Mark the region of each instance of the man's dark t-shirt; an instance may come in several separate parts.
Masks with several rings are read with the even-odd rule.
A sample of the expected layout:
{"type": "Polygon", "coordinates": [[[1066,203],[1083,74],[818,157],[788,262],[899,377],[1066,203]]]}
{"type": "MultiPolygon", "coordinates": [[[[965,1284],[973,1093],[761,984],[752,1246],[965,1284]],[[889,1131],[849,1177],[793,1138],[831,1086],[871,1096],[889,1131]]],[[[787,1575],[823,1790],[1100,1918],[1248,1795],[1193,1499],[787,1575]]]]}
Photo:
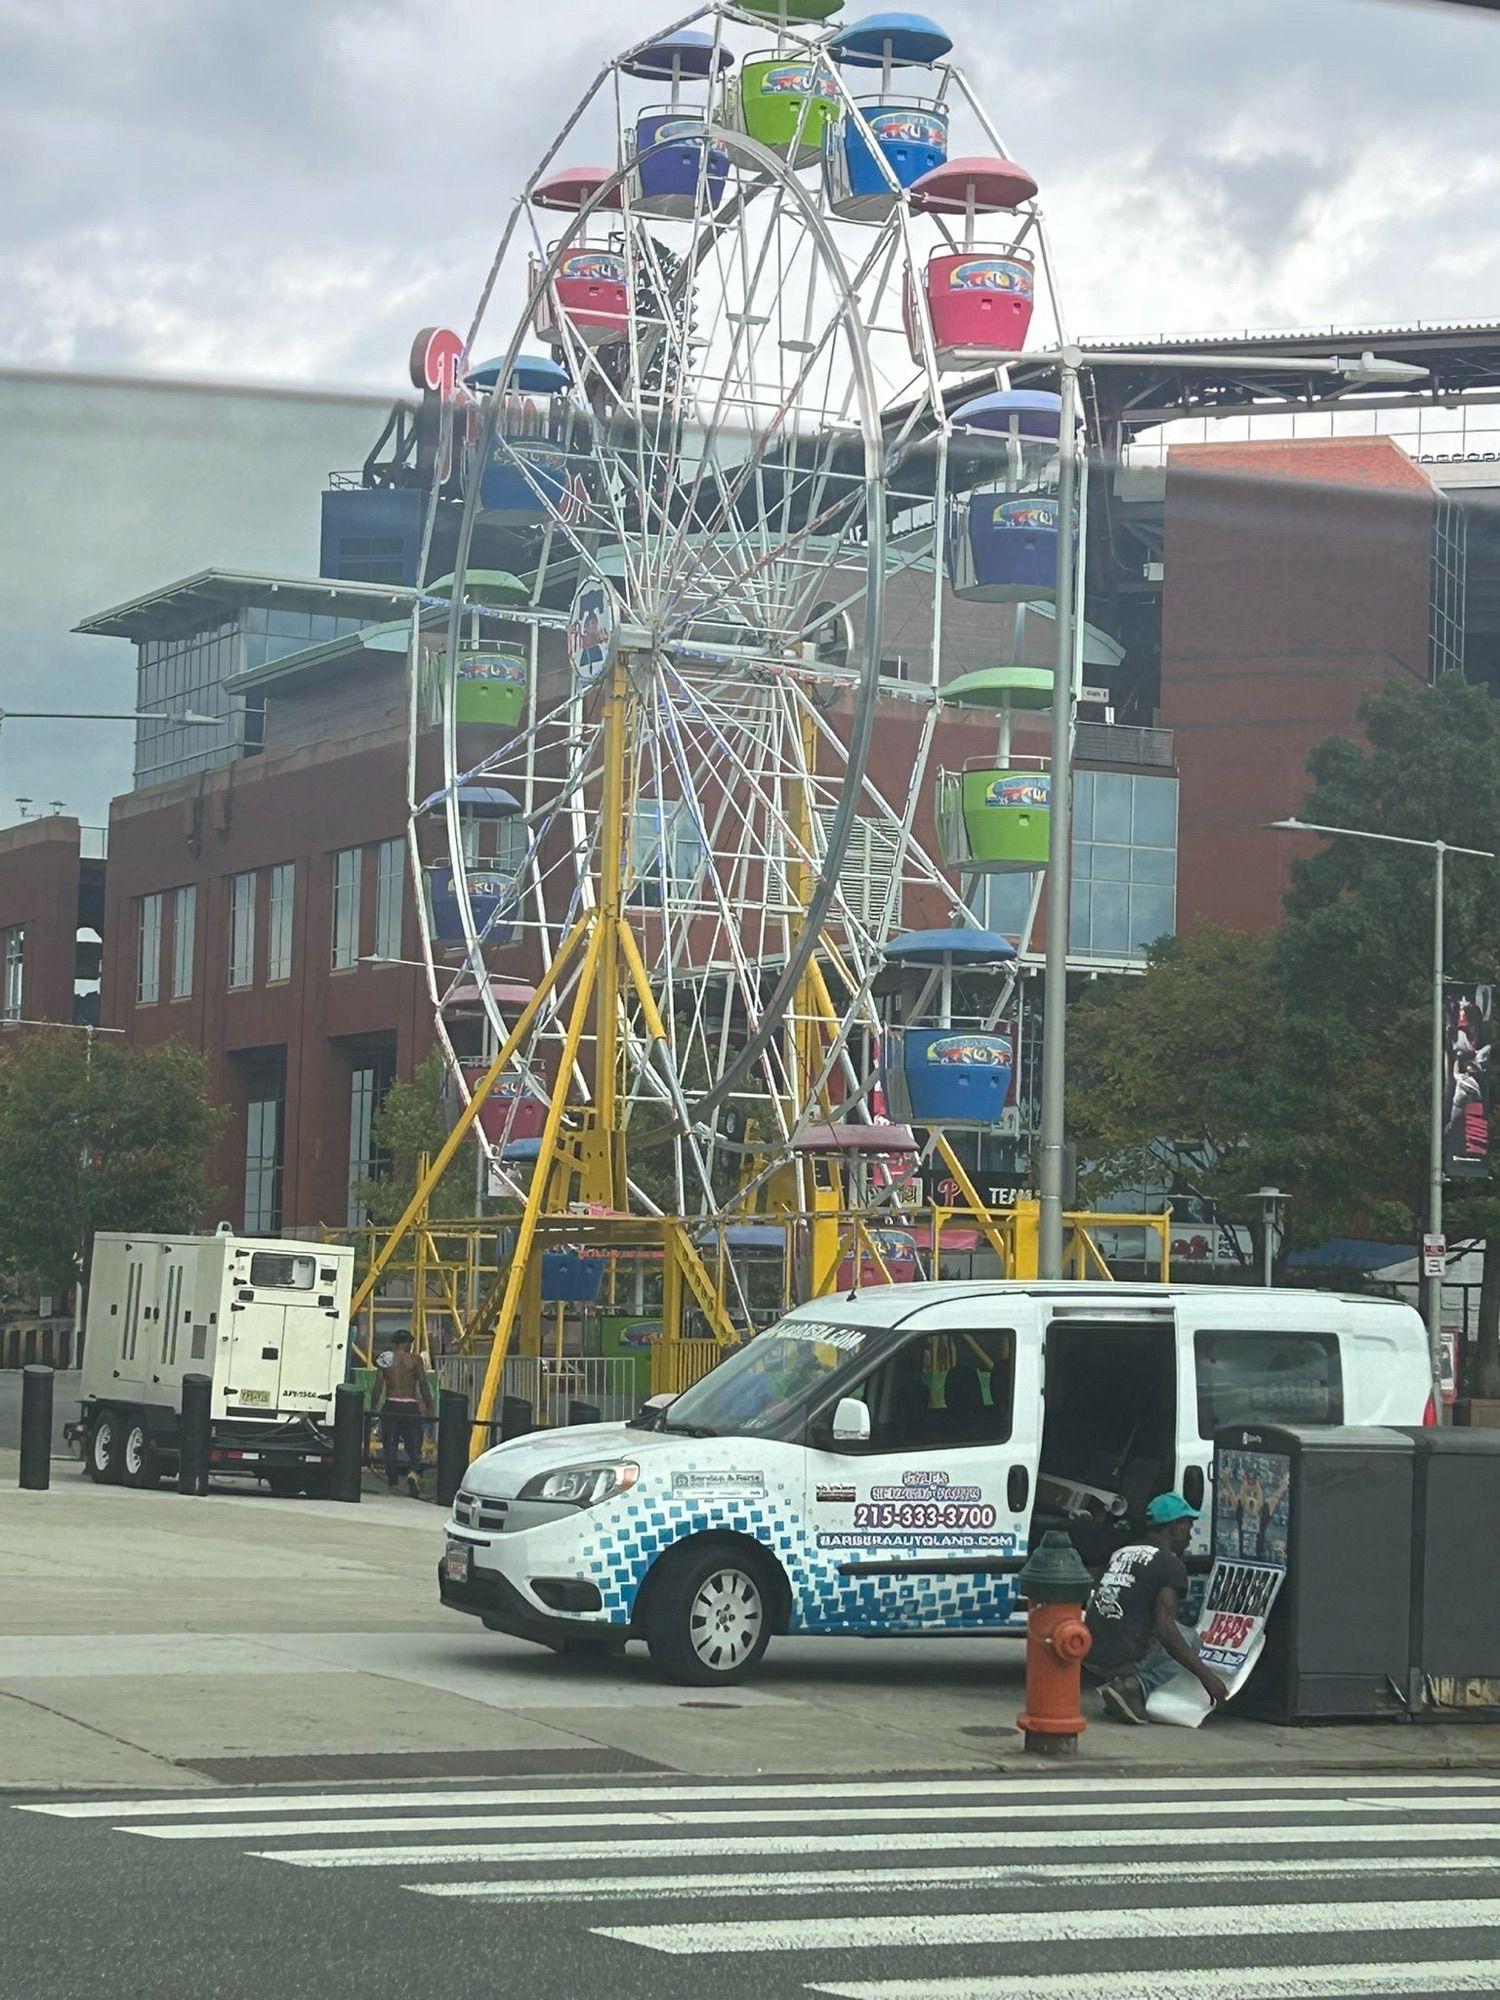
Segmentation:
{"type": "Polygon", "coordinates": [[[1086,1664],[1095,1672],[1107,1672],[1137,1664],[1146,1653],[1154,1637],[1157,1595],[1165,1587],[1185,1592],[1189,1579],[1180,1557],[1154,1542],[1123,1546],[1113,1554],[1086,1608],[1085,1617],[1093,1642],[1086,1664]]]}

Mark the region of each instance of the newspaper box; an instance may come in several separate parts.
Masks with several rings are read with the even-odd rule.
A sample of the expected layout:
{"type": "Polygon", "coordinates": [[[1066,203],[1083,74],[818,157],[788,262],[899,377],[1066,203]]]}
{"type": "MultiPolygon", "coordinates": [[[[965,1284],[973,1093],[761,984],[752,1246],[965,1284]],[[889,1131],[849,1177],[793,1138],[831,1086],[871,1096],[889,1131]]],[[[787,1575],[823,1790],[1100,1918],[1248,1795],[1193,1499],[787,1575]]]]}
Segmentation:
{"type": "Polygon", "coordinates": [[[1500,1431],[1402,1426],[1401,1433],[1412,1441],[1415,1455],[1412,1537],[1410,1705],[1414,1714],[1422,1709],[1492,1715],[1500,1704],[1500,1569],[1491,1552],[1492,1524],[1500,1518],[1500,1431]]]}
{"type": "Polygon", "coordinates": [[[1236,1706],[1245,1713],[1281,1721],[1404,1713],[1410,1664],[1410,1612],[1414,1446],[1411,1437],[1392,1428],[1228,1426],[1215,1438],[1214,1549],[1220,1643],[1240,1637],[1248,1644],[1263,1638],[1264,1650],[1236,1706]]]}

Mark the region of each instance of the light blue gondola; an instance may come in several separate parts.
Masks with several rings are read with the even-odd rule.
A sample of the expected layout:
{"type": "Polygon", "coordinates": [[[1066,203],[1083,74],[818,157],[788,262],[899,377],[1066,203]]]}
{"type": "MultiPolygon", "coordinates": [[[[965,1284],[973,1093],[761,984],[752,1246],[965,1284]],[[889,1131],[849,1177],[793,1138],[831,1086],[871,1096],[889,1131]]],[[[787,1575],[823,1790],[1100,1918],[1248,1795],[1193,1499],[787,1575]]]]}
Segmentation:
{"type": "Polygon", "coordinates": [[[949,154],[949,109],[937,92],[898,91],[893,84],[896,69],[930,68],[952,51],[952,39],[936,23],[919,13],[879,13],[841,29],[828,43],[829,54],[841,68],[880,70],[880,93],[856,100],[859,116],[846,116],[825,135],[825,182],[829,205],[845,220],[883,222],[899,203],[901,189],[909,188],[944,164],[949,154]]]}

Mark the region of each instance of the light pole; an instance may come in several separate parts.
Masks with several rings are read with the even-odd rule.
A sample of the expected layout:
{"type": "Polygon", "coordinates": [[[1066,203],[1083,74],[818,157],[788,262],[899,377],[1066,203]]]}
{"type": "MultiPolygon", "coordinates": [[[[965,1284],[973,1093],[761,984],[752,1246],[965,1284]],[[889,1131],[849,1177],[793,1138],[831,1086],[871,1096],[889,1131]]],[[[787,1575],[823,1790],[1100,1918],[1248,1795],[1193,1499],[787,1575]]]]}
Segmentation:
{"type": "MultiPolygon", "coordinates": [[[[1043,1036],[1038,1173],[1039,1216],[1038,1275],[1049,1280],[1062,1277],[1065,1131],[1067,970],[1071,857],[1071,775],[1078,629],[1085,593],[1085,550],[1074,546],[1073,515],[1079,480],[1077,417],[1080,371],[1164,363],[1160,352],[1093,351],[1066,342],[1059,347],[1013,357],[1011,367],[1050,363],[1056,370],[1060,400],[1055,665],[1051,714],[1050,809],[1043,989],[1043,1036]]],[[[1426,368],[1364,353],[1356,357],[1273,357],[1199,353],[1169,356],[1173,369],[1201,373],[1230,368],[1240,374],[1284,375],[1290,371],[1334,377],[1350,387],[1409,384],[1429,376],[1426,368]]]]}
{"type": "Polygon", "coordinates": [[[1256,1189],[1252,1197],[1261,1204],[1263,1232],[1262,1253],[1262,1287],[1268,1289],[1273,1286],[1277,1227],[1281,1208],[1289,1198],[1285,1191],[1269,1186],[1256,1189]]]}
{"type": "MultiPolygon", "coordinates": [[[[1434,901],[1431,1012],[1431,1073],[1430,1082],[1427,1234],[1440,1243],[1443,1239],[1444,1032],[1445,1028],[1444,975],[1445,947],[1444,921],[1445,859],[1450,854],[1495,860],[1493,851],[1471,849],[1440,841],[1428,841],[1359,829],[1309,823],[1293,817],[1271,823],[1274,829],[1362,839],[1426,850],[1434,855],[1434,901]]],[[[1438,1422],[1443,1420],[1442,1367],[1442,1272],[1423,1279],[1424,1315],[1427,1324],[1435,1411],[1438,1422]]]]}

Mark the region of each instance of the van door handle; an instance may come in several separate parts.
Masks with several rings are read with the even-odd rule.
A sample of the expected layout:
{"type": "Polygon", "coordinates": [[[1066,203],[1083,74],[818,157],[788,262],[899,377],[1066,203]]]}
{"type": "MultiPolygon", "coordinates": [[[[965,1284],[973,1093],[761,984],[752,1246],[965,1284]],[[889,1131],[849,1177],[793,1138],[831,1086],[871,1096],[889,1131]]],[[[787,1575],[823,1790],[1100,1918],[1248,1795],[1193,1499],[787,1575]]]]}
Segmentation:
{"type": "Polygon", "coordinates": [[[1029,1470],[1024,1464],[1016,1464],[1009,1469],[1007,1484],[1007,1507],[1012,1514],[1019,1514],[1025,1509],[1029,1496],[1029,1470]]]}

